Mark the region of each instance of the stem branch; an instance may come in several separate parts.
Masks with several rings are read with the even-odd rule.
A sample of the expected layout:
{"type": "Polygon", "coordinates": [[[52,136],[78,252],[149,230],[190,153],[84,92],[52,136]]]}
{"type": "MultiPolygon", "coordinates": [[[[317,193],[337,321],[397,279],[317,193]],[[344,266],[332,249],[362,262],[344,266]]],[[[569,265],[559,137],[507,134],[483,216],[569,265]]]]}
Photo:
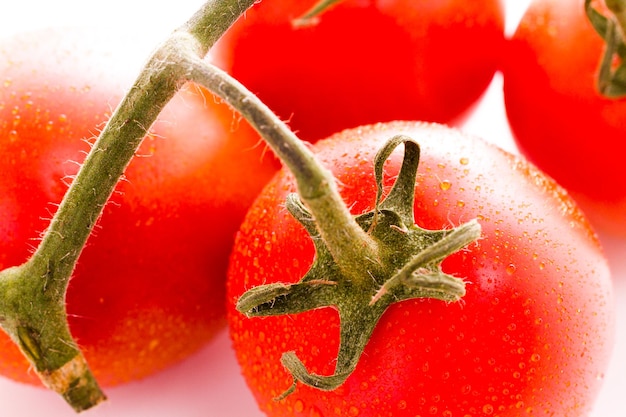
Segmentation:
{"type": "Polygon", "coordinates": [[[120,104],[103,130],[61,203],[35,253],[23,264],[0,272],[0,325],[19,346],[45,384],[62,395],[76,411],[82,411],[94,406],[105,399],[68,327],[65,306],[65,294],[70,278],[82,249],[113,190],[147,132],[163,108],[187,80],[189,55],[200,60],[215,42],[247,8],[253,4],[254,0],[208,0],[192,18],[177,30],[154,52],[136,81],[120,104]]]}
{"type": "Polygon", "coordinates": [[[295,178],[300,198],[313,215],[322,238],[326,243],[339,267],[347,274],[354,277],[355,282],[359,282],[377,267],[378,252],[376,243],[356,222],[343,201],[337,189],[335,180],[332,174],[320,164],[308,147],[260,100],[240,83],[222,70],[202,60],[197,60],[190,74],[190,80],[206,87],[225,101],[244,116],[261,135],[272,149],[291,171],[295,178]],[[373,260],[371,263],[362,263],[363,258],[373,260]]]}

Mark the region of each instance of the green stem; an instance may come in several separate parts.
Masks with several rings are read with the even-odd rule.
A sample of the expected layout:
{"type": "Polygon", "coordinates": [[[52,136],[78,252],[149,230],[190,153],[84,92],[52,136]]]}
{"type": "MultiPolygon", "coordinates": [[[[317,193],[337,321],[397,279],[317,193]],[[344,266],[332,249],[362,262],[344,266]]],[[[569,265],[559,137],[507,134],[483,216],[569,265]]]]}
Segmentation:
{"type": "Polygon", "coordinates": [[[148,130],[164,107],[187,80],[189,56],[200,59],[240,15],[253,4],[255,0],[210,0],[186,23],[156,50],[100,135],[60,205],[35,253],[24,264],[0,272],[0,325],[20,347],[46,385],[61,394],[76,411],[83,411],[103,401],[105,397],[92,375],[80,350],[74,341],[68,328],[65,307],[65,294],[71,275],[82,249],[113,190],[148,130]]]}
{"type": "Polygon", "coordinates": [[[339,267],[357,283],[378,270],[378,254],[377,245],[370,235],[359,226],[343,201],[337,189],[333,175],[321,165],[309,149],[267,106],[236,80],[220,69],[204,61],[196,60],[190,75],[191,80],[207,88],[224,100],[244,116],[261,135],[272,149],[289,169],[295,177],[300,198],[316,220],[316,225],[321,236],[339,267]],[[363,258],[371,261],[363,263],[363,258]]]}
{"type": "Polygon", "coordinates": [[[614,17],[618,23],[623,36],[626,32],[626,1],[622,0],[605,0],[605,3],[608,9],[612,12],[614,17]]]}
{"type": "Polygon", "coordinates": [[[294,20],[293,24],[297,27],[302,26],[308,26],[316,23],[320,15],[322,14],[334,5],[343,1],[344,0],[320,0],[315,4],[306,12],[300,17],[294,20]]]}

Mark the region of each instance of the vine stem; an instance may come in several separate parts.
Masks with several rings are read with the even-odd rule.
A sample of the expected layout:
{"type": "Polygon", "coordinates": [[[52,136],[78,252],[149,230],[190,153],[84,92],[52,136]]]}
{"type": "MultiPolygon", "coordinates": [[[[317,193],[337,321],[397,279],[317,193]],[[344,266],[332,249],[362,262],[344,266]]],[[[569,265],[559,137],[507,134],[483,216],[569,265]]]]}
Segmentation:
{"type": "Polygon", "coordinates": [[[215,66],[203,60],[193,60],[189,76],[190,80],[205,87],[224,100],[242,115],[259,133],[284,164],[289,168],[296,181],[299,196],[314,218],[321,237],[327,245],[334,259],[340,268],[357,283],[377,270],[378,262],[378,250],[377,245],[370,235],[359,226],[339,194],[333,175],[321,165],[307,146],[259,99],[244,86],[228,74],[215,66]],[[369,263],[362,262],[363,259],[370,259],[369,263]]]}
{"type": "Polygon", "coordinates": [[[65,306],[65,295],[70,278],[83,247],[117,183],[150,127],[164,107],[188,79],[188,63],[190,56],[200,59],[241,14],[253,4],[255,0],[209,0],[182,26],[157,48],[101,133],[67,192],[34,254],[24,264],[0,271],[0,326],[21,349],[45,385],[57,392],[78,412],[91,408],[106,399],[68,328],[65,306]]]}
{"type": "Polygon", "coordinates": [[[67,192],[34,254],[23,264],[0,272],[0,325],[22,350],[45,385],[62,395],[77,412],[87,410],[106,399],[68,328],[65,306],[65,295],[72,272],[83,248],[107,201],[143,139],[163,108],[186,82],[192,81],[205,87],[224,100],[248,119],[295,176],[301,199],[316,219],[321,233],[341,269],[358,280],[377,267],[376,243],[356,223],[338,192],[332,174],[320,165],[310,150],[266,106],[238,82],[203,59],[213,44],[255,0],[209,0],[190,19],[157,48],[101,133],[67,192]],[[359,259],[370,259],[372,264],[365,264],[359,259]]]}
{"type": "Polygon", "coordinates": [[[620,28],[622,37],[626,34],[626,0],[605,0],[605,4],[607,7],[613,14],[620,28]]]}

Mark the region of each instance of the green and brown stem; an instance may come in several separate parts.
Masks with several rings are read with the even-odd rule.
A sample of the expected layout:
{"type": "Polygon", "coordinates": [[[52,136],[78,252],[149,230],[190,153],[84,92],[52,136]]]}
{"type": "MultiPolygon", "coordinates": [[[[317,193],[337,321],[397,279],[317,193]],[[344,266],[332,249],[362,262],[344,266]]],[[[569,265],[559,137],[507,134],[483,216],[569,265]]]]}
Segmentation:
{"type": "Polygon", "coordinates": [[[23,264],[0,272],[0,325],[22,350],[46,386],[62,395],[76,411],[82,411],[94,406],[105,399],[68,327],[65,306],[65,295],[69,280],[82,249],[110,195],[148,130],[163,108],[187,80],[189,57],[203,57],[214,43],[243,12],[253,4],[254,0],[213,0],[207,2],[189,21],[173,33],[171,37],[158,47],[99,137],[65,196],[35,253],[23,264]]]}
{"type": "Polygon", "coordinates": [[[321,236],[328,245],[333,257],[342,269],[355,280],[361,280],[373,269],[377,269],[377,253],[376,242],[356,223],[337,190],[336,183],[331,173],[321,165],[306,145],[262,102],[236,80],[220,69],[204,61],[197,61],[190,75],[191,80],[209,89],[241,113],[260,134],[271,148],[292,173],[296,179],[298,194],[308,209],[318,221],[317,225],[321,236]],[[369,261],[363,263],[363,258],[369,261]]]}
{"type": "Polygon", "coordinates": [[[371,212],[353,218],[340,196],[334,179],[309,150],[269,109],[241,85],[221,71],[205,62],[203,58],[215,41],[255,0],[214,0],[208,2],[185,24],[157,49],[99,137],[67,193],[34,255],[25,264],[0,272],[0,324],[21,348],[45,383],[63,396],[79,412],[105,400],[68,328],[65,307],[65,293],[70,277],[83,246],[120,177],[158,114],[185,82],[190,81],[203,85],[224,99],[249,120],[295,176],[299,196],[289,198],[288,208],[315,239],[317,254],[315,264],[300,283],[255,288],[240,300],[238,307],[250,315],[277,314],[301,311],[321,305],[337,305],[341,316],[341,344],[335,376],[311,376],[293,353],[286,353],[282,362],[297,380],[329,390],[342,383],[355,367],[369,335],[389,304],[407,298],[430,297],[448,301],[458,300],[464,293],[463,281],[442,272],[438,265],[444,257],[478,238],[481,227],[473,221],[452,230],[428,231],[414,225],[412,208],[415,174],[419,157],[419,147],[410,138],[393,138],[377,159],[376,176],[382,179],[382,165],[392,149],[402,143],[405,147],[405,163],[391,193],[383,200],[380,180],[376,208],[371,212]]]}
{"type": "Polygon", "coordinates": [[[420,154],[419,145],[411,138],[400,136],[392,137],[375,157],[374,170],[377,186],[375,210],[353,217],[339,194],[334,177],[318,161],[314,155],[275,114],[238,82],[221,70],[205,62],[196,62],[191,73],[191,80],[208,88],[241,113],[259,132],[292,173],[295,179],[298,193],[287,198],[287,208],[309,233],[316,249],[314,262],[307,274],[297,283],[278,283],[259,286],[244,293],[238,301],[236,309],[249,316],[293,314],[325,306],[335,306],[340,316],[340,345],[334,374],[325,376],[310,374],[294,352],[285,352],[281,362],[294,378],[294,383],[278,400],[294,391],[298,381],[323,390],[332,390],[341,385],[355,368],[371,334],[385,311],[393,303],[412,298],[434,298],[445,302],[458,301],[465,293],[465,282],[442,271],[439,265],[443,259],[479,238],[482,229],[475,220],[451,229],[430,231],[415,226],[413,208],[416,176],[420,154]],[[383,200],[383,166],[394,150],[400,145],[404,145],[404,161],[392,189],[383,200]]]}
{"type": "Polygon", "coordinates": [[[597,33],[601,36],[605,43],[605,50],[600,60],[600,64],[596,84],[599,92],[609,98],[617,99],[623,97],[626,93],[626,0],[604,0],[609,11],[606,15],[597,10],[593,5],[591,0],[585,0],[585,11],[590,22],[597,33]]]}

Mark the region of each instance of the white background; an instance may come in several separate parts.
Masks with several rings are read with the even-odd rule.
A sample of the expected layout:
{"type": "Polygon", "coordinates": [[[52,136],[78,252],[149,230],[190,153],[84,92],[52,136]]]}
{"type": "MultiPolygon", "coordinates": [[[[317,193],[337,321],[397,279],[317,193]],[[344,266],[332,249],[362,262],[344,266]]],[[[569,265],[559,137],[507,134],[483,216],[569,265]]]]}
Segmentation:
{"type": "MultiPolygon", "coordinates": [[[[173,417],[262,417],[240,374],[225,330],[224,331],[209,346],[183,363],[142,381],[107,390],[108,402],[81,415],[88,417],[173,417]]],[[[202,4],[204,0],[184,0],[153,2],[134,0],[85,1],[77,0],[21,0],[20,2],[6,1],[0,7],[0,36],[28,29],[65,24],[102,24],[114,30],[118,27],[133,25],[139,36],[154,40],[154,45],[185,20],[202,4]]],[[[602,236],[603,242],[613,269],[618,319],[618,336],[612,363],[607,373],[603,389],[598,399],[593,417],[624,417],[623,398],[626,393],[626,260],[622,254],[626,249],[626,242],[602,236]]],[[[15,383],[0,377],[0,417],[28,417],[33,416],[62,417],[76,415],[57,395],[42,389],[15,383]]],[[[475,113],[463,128],[511,151],[517,152],[506,121],[502,98],[502,79],[498,73],[475,113]]],[[[505,0],[507,11],[507,32],[511,33],[530,0],[505,0]]]]}

